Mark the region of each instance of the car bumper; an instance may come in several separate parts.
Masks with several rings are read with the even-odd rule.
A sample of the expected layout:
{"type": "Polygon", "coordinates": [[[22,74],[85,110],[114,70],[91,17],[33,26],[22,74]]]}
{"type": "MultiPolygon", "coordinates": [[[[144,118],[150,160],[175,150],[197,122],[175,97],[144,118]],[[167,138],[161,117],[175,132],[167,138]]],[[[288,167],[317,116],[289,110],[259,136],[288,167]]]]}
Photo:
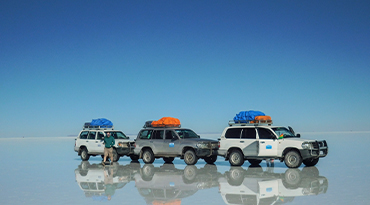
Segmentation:
{"type": "Polygon", "coordinates": [[[197,149],[196,151],[196,155],[199,157],[207,157],[211,156],[218,155],[218,150],[216,149],[197,149]]]}
{"type": "Polygon", "coordinates": [[[326,148],[324,149],[306,149],[300,150],[300,153],[302,157],[302,159],[325,157],[328,153],[328,149],[326,148]]]}
{"type": "Polygon", "coordinates": [[[130,155],[134,153],[133,150],[135,150],[131,147],[118,147],[116,148],[117,154],[122,156],[123,155],[130,155]]]}

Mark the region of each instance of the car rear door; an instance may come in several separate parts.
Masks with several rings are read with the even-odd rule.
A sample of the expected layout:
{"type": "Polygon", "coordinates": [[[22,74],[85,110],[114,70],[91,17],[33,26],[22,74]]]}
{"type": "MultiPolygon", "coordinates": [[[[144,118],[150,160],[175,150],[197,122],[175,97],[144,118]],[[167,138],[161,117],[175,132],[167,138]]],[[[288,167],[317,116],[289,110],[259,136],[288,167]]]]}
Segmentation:
{"type": "Polygon", "coordinates": [[[98,140],[96,140],[96,133],[98,132],[94,131],[89,131],[89,133],[87,139],[87,148],[89,153],[94,153],[98,152],[99,149],[98,144],[98,140]]]}
{"type": "Polygon", "coordinates": [[[244,156],[257,156],[258,154],[258,142],[256,139],[256,129],[253,127],[249,128],[243,128],[242,130],[240,143],[242,143],[242,145],[243,149],[242,149],[244,156]]]}
{"type": "Polygon", "coordinates": [[[150,145],[152,149],[154,154],[159,154],[163,152],[162,148],[163,146],[163,140],[164,130],[153,130],[152,139],[150,141],[151,145],[150,145]]]}

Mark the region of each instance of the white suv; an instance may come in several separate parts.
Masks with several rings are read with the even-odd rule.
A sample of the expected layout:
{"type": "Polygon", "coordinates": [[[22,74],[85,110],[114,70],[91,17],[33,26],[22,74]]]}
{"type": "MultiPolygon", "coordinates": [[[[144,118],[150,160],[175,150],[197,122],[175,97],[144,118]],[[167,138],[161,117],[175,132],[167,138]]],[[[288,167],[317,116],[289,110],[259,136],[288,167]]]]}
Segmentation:
{"type": "Polygon", "coordinates": [[[121,131],[117,130],[114,130],[113,126],[109,127],[109,128],[101,126],[94,126],[84,125],[83,130],[79,134],[75,141],[75,145],[74,150],[76,151],[83,161],[89,160],[90,156],[94,156],[101,155],[103,158],[104,152],[104,147],[103,140],[106,135],[106,132],[110,132],[112,137],[115,139],[115,144],[113,148],[113,161],[118,161],[121,156],[129,156],[133,160],[138,160],[138,156],[133,155],[134,145],[134,141],[130,141],[128,137],[121,131]]]}
{"type": "Polygon", "coordinates": [[[285,162],[286,166],[290,168],[298,168],[302,163],[308,166],[312,166],[316,165],[321,157],[325,157],[328,153],[328,146],[325,140],[318,141],[301,139],[299,134],[296,135],[291,127],[271,126],[271,124],[263,124],[237,123],[229,122],[229,127],[225,128],[219,140],[219,146],[218,155],[223,157],[230,162],[231,166],[241,166],[246,159],[253,165],[258,165],[263,159],[277,159],[285,162]]]}

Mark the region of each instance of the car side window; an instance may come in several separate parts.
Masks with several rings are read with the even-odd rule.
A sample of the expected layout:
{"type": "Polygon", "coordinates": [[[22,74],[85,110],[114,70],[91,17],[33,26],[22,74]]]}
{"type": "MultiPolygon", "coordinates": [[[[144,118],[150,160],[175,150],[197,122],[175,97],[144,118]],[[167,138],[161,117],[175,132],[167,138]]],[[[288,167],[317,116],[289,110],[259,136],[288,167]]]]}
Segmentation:
{"type": "Polygon", "coordinates": [[[96,132],[92,131],[90,131],[88,137],[88,139],[90,139],[94,140],[95,138],[96,132]]]}
{"type": "Polygon", "coordinates": [[[240,138],[245,139],[256,139],[256,133],[255,128],[244,128],[242,133],[242,137],[240,138]]]}
{"type": "Polygon", "coordinates": [[[88,133],[88,131],[85,131],[81,132],[81,133],[79,138],[82,139],[87,139],[88,133]]]}
{"type": "Polygon", "coordinates": [[[102,140],[104,136],[105,135],[101,132],[98,132],[97,139],[98,140],[102,140]]]}
{"type": "Polygon", "coordinates": [[[231,128],[227,130],[225,134],[225,137],[229,139],[240,139],[241,135],[242,128],[231,128]]]}
{"type": "Polygon", "coordinates": [[[176,139],[177,138],[175,134],[172,130],[166,130],[165,135],[165,139],[176,139]]]}
{"type": "Polygon", "coordinates": [[[153,135],[152,139],[163,139],[164,130],[155,130],[153,131],[153,135]]]}
{"type": "Polygon", "coordinates": [[[153,130],[143,130],[140,134],[139,138],[142,139],[151,139],[152,131],[153,130]]]}
{"type": "Polygon", "coordinates": [[[276,139],[275,135],[274,135],[270,130],[262,128],[258,128],[258,131],[259,139],[276,139]]]}

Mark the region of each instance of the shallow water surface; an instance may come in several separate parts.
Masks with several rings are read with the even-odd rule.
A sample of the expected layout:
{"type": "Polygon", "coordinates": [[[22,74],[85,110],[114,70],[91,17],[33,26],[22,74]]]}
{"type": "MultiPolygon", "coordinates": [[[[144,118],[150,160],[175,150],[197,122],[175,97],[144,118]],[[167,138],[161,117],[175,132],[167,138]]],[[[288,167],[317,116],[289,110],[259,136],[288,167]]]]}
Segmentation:
{"type": "Polygon", "coordinates": [[[74,138],[28,138],[0,139],[0,148],[3,154],[4,162],[0,168],[1,180],[1,204],[81,204],[107,203],[116,204],[285,204],[315,204],[319,203],[332,204],[367,204],[370,199],[368,192],[370,188],[370,165],[366,161],[366,155],[370,137],[369,133],[344,133],[338,134],[307,134],[306,138],[315,139],[327,139],[329,146],[329,154],[314,167],[306,167],[302,166],[298,169],[288,169],[285,164],[277,161],[272,164],[263,161],[259,167],[253,167],[246,161],[242,167],[232,167],[220,156],[214,165],[207,165],[202,159],[194,166],[189,166],[177,157],[172,164],[164,164],[163,159],[156,159],[152,165],[146,165],[140,160],[134,163],[127,157],[123,157],[116,163],[110,166],[103,167],[100,163],[101,157],[91,157],[89,161],[83,162],[73,149],[74,143],[74,138]]]}

